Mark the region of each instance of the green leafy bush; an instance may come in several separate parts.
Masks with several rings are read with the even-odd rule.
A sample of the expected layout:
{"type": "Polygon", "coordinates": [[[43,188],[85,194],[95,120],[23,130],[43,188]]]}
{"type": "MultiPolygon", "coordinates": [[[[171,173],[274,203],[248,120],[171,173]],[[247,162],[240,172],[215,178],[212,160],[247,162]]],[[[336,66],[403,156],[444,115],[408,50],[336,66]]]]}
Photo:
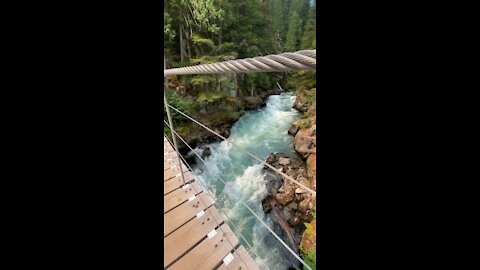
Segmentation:
{"type": "MultiPolygon", "coordinates": [[[[302,257],[306,264],[310,266],[312,269],[316,269],[316,249],[315,248],[305,251],[303,251],[303,255],[302,257]]],[[[304,269],[308,269],[306,268],[304,267],[304,269]]]]}
{"type": "MultiPolygon", "coordinates": [[[[166,90],[166,95],[168,103],[179,110],[188,115],[194,117],[195,107],[195,103],[193,99],[189,97],[185,97],[179,96],[177,92],[172,90],[166,90]]],[[[174,110],[170,108],[170,112],[172,117],[172,121],[175,123],[187,121],[188,119],[174,110]]],[[[164,105],[164,118],[168,123],[165,107],[164,105]]]]}
{"type": "Polygon", "coordinates": [[[197,98],[197,101],[200,102],[205,102],[212,103],[214,102],[222,99],[225,98],[225,93],[217,91],[204,91],[206,92],[201,92],[197,98]]]}

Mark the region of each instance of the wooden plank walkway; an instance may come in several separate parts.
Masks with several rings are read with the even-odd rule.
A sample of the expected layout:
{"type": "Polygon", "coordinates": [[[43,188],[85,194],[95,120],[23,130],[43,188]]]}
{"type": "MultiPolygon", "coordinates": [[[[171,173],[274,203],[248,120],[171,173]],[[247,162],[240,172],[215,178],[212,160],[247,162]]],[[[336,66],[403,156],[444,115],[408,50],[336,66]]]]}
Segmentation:
{"type": "Polygon", "coordinates": [[[164,265],[164,269],[173,270],[211,270],[216,269],[255,270],[259,269],[244,247],[240,245],[239,241],[217,210],[214,205],[214,201],[195,180],[192,174],[182,162],[185,179],[184,185],[177,156],[173,148],[164,136],[164,265]]]}

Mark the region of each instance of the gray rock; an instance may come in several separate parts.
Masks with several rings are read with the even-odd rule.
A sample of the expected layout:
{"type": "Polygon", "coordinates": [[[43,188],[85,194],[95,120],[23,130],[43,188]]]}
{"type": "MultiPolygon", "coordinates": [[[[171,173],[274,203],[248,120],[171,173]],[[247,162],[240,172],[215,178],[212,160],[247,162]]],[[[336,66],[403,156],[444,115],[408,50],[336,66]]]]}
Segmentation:
{"type": "Polygon", "coordinates": [[[288,165],[290,164],[290,160],[289,158],[281,157],[280,157],[278,161],[279,164],[282,165],[288,165]]]}
{"type": "Polygon", "coordinates": [[[202,156],[203,154],[204,158],[206,156],[210,156],[211,154],[211,149],[209,147],[205,147],[203,150],[202,156]]]}
{"type": "Polygon", "coordinates": [[[292,227],[295,227],[301,224],[301,218],[299,216],[295,216],[287,220],[288,224],[292,227]]]}

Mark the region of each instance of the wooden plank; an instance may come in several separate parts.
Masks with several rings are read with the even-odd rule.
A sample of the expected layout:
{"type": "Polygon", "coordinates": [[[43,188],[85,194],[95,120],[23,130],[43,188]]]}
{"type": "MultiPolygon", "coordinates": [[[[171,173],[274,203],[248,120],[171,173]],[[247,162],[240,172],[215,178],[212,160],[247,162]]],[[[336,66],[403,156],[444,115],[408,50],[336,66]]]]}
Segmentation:
{"type": "MultiPolygon", "coordinates": [[[[166,170],[164,170],[164,182],[174,177],[178,174],[181,174],[180,169],[178,166],[173,166],[166,170]]],[[[183,164],[182,163],[183,172],[187,172],[188,170],[188,168],[183,164]]]]}
{"type": "MultiPolygon", "coordinates": [[[[181,176],[180,176],[172,178],[168,181],[164,182],[164,194],[165,194],[169,193],[182,186],[183,184],[183,180],[181,176]]],[[[185,183],[188,183],[195,179],[191,173],[192,172],[186,172],[184,173],[185,179],[185,183]]]]}
{"type": "Polygon", "coordinates": [[[199,218],[195,218],[165,238],[164,239],[164,268],[170,265],[175,260],[179,258],[196,245],[204,238],[206,237],[208,233],[214,229],[223,222],[222,217],[214,207],[211,207],[206,210],[204,215],[199,218]]]}
{"type": "Polygon", "coordinates": [[[202,188],[194,181],[189,185],[192,185],[188,188],[184,189],[181,188],[177,189],[171,193],[167,194],[164,198],[164,213],[168,212],[169,211],[175,207],[183,203],[189,199],[191,197],[198,194],[202,191],[202,188]]]}
{"type": "Polygon", "coordinates": [[[164,147],[164,153],[170,153],[175,151],[174,148],[171,147],[171,146],[168,146],[164,147]]]}
{"type": "Polygon", "coordinates": [[[172,152],[166,153],[164,151],[164,159],[173,158],[177,158],[178,154],[177,156],[176,152],[172,152]]]}
{"type": "Polygon", "coordinates": [[[259,270],[258,266],[257,265],[249,254],[243,246],[241,246],[233,253],[234,259],[227,266],[223,263],[217,270],[240,270],[238,269],[245,270],[259,270]]]}
{"type": "Polygon", "coordinates": [[[210,206],[214,203],[213,199],[208,195],[202,191],[193,201],[188,201],[183,204],[164,214],[164,237],[183,225],[191,219],[195,217],[200,211],[204,210],[210,206]]]}
{"type": "MultiPolygon", "coordinates": [[[[181,175],[177,177],[175,177],[163,183],[163,195],[167,194],[182,186],[183,184],[183,180],[181,175]]],[[[187,184],[191,182],[195,179],[192,174],[193,173],[187,172],[184,173],[185,179],[185,184],[187,184]]]]}
{"type": "MultiPolygon", "coordinates": [[[[170,158],[168,159],[164,159],[164,170],[166,170],[170,168],[174,165],[178,167],[180,165],[178,165],[179,163],[178,158],[170,158]]],[[[183,160],[182,163],[183,164],[184,164],[183,160]]]]}
{"type": "Polygon", "coordinates": [[[185,270],[189,269],[202,270],[211,270],[221,263],[224,257],[228,255],[239,242],[227,224],[223,224],[220,228],[216,230],[217,234],[210,239],[206,238],[192,250],[190,251],[184,256],[167,269],[172,270],[185,270]]]}

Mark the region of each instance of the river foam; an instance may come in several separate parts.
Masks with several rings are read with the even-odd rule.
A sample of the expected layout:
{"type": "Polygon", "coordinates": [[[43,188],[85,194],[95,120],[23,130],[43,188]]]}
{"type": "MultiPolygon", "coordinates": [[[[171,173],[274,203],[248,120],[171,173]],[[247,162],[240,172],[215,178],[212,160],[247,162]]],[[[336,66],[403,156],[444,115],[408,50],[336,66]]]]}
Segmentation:
{"type": "MultiPolygon", "coordinates": [[[[265,181],[265,172],[260,162],[229,144],[230,140],[264,160],[271,152],[293,153],[293,138],[287,132],[293,121],[299,118],[301,114],[291,108],[296,98],[292,93],[284,93],[280,95],[273,95],[268,97],[266,107],[245,113],[233,126],[228,141],[208,144],[211,150],[211,155],[205,158],[205,165],[199,159],[193,167],[195,175],[200,177],[214,195],[217,209],[222,213],[226,213],[229,224],[234,222],[235,226],[230,226],[244,247],[249,250],[247,243],[241,238],[240,233],[255,247],[255,251],[259,256],[251,254],[261,269],[265,268],[263,264],[267,265],[269,269],[287,270],[295,260],[286,250],[239,201],[241,199],[278,234],[283,238],[283,231],[262,211],[261,202],[266,192],[265,181]],[[219,178],[223,179],[227,184],[223,184],[219,178]]],[[[193,150],[198,154],[202,154],[202,149],[199,147],[193,150]]],[[[285,242],[289,241],[284,237],[285,242]]]]}

